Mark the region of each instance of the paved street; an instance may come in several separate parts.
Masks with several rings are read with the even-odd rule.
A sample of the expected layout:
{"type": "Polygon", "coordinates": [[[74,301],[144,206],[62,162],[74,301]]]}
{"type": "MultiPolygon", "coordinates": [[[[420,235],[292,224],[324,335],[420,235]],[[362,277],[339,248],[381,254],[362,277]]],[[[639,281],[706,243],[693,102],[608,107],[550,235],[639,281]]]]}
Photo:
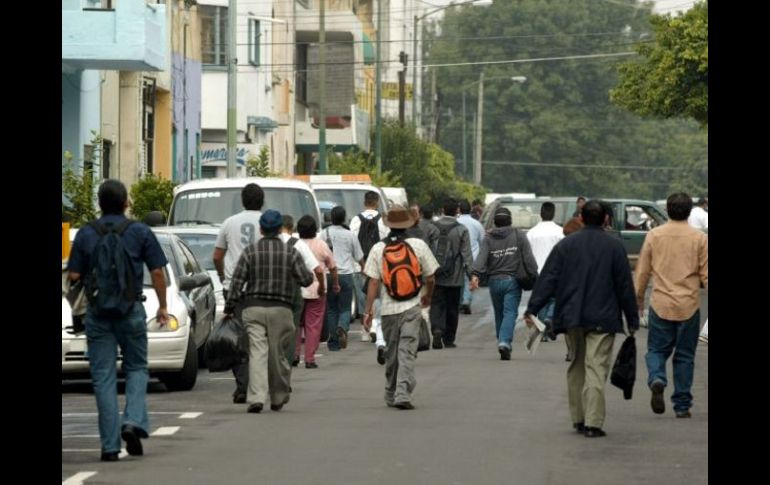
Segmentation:
{"type": "MultiPolygon", "coordinates": [[[[432,350],[420,353],[416,368],[417,384],[413,412],[387,408],[383,402],[384,368],[376,363],[374,344],[359,342],[354,323],[348,350],[329,354],[323,343],[319,350],[318,369],[295,368],[291,401],[281,412],[246,413],[246,406],[231,404],[234,383],[229,373],[211,373],[201,369],[194,391],[167,393],[163,385],[153,381],[148,394],[152,437],[144,441],[145,457],[122,457],[119,463],[100,463],[95,401],[87,383],[62,383],[62,480],[71,483],[100,484],[389,484],[694,484],[708,483],[708,346],[700,342],[696,359],[693,419],[676,419],[670,407],[671,387],[666,390],[666,414],[654,415],[650,409],[645,367],[646,329],[639,331],[637,380],[632,401],[623,400],[622,391],[607,383],[607,438],[588,439],[573,432],[567,402],[565,348],[562,335],[557,342],[542,343],[535,356],[528,355],[518,337],[511,362],[500,361],[496,348],[491,306],[486,288],[475,294],[474,315],[461,316],[456,349],[432,350]]],[[[616,352],[623,340],[619,336],[614,343],[616,352]]]]}

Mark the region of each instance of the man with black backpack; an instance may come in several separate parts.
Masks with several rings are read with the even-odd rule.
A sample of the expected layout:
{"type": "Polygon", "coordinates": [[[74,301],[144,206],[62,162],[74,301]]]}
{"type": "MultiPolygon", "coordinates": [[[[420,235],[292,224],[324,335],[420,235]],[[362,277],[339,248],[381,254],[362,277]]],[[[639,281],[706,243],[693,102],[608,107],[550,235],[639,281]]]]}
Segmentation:
{"type": "MultiPolygon", "coordinates": [[[[388,235],[389,229],[384,223],[381,215],[378,210],[380,202],[380,195],[373,191],[367,191],[364,196],[364,202],[365,210],[350,220],[350,229],[358,239],[364,255],[364,262],[367,258],[372,247],[388,235]]],[[[385,345],[380,328],[380,316],[378,310],[370,329],[364,325],[361,341],[368,341],[371,333],[379,347],[385,345]]],[[[357,305],[359,309],[363,308],[365,300],[365,290],[366,280],[361,267],[361,272],[356,274],[355,278],[357,305]]]]}
{"type": "Polygon", "coordinates": [[[79,230],[73,244],[68,265],[70,281],[83,279],[88,303],[85,320],[90,369],[98,411],[102,461],[118,461],[123,437],[129,455],[137,456],[143,454],[141,438],[148,438],[149,423],[145,400],[148,379],[147,360],[147,326],[145,310],[141,302],[142,294],[143,266],[147,265],[159,304],[156,317],[161,327],[168,322],[164,269],[167,260],[154,234],[145,224],[127,219],[123,214],[128,206],[127,190],[119,180],[105,180],[98,189],[98,198],[103,216],[79,230]],[[123,359],[122,368],[126,376],[126,405],[121,423],[117,393],[117,349],[119,345],[123,359]]]}
{"type": "Polygon", "coordinates": [[[373,246],[365,265],[365,275],[370,278],[367,289],[365,323],[369,324],[373,321],[374,303],[376,297],[381,299],[382,329],[386,343],[385,357],[386,375],[385,401],[388,406],[404,410],[413,409],[412,392],[415,388],[414,363],[417,353],[421,316],[420,307],[426,307],[430,305],[434,284],[434,274],[438,265],[429,248],[422,240],[406,236],[406,229],[414,226],[416,220],[407,209],[395,204],[387,214],[386,224],[392,229],[386,239],[373,246]],[[427,291],[420,297],[423,281],[427,291]]]}
{"type": "Polygon", "coordinates": [[[468,229],[455,219],[458,209],[458,202],[450,198],[443,203],[444,216],[434,222],[440,233],[435,241],[432,251],[440,266],[436,273],[436,288],[430,312],[430,318],[433,336],[433,349],[456,347],[455,340],[457,331],[460,303],[465,276],[469,276],[473,261],[468,229]]]}

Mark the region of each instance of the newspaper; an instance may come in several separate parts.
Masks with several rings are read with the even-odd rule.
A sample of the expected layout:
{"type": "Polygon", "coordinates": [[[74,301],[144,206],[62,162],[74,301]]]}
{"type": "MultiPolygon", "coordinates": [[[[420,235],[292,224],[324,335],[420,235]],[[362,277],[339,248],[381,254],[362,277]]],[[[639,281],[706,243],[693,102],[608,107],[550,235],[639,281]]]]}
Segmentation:
{"type": "Polygon", "coordinates": [[[525,347],[530,355],[534,355],[536,352],[541,340],[541,338],[546,329],[546,327],[536,316],[532,315],[532,319],[535,325],[531,328],[527,327],[527,333],[525,339],[525,347]]]}

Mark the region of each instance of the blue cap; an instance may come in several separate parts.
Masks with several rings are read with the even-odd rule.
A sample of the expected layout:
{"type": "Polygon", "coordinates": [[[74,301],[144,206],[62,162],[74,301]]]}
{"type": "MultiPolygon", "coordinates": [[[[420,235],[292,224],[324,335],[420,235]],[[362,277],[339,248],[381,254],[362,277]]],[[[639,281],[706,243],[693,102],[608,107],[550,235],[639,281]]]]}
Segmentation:
{"type": "Polygon", "coordinates": [[[260,227],[265,231],[272,232],[276,230],[281,228],[283,224],[283,219],[281,215],[278,211],[270,209],[266,211],[261,215],[260,220],[260,227]]]}

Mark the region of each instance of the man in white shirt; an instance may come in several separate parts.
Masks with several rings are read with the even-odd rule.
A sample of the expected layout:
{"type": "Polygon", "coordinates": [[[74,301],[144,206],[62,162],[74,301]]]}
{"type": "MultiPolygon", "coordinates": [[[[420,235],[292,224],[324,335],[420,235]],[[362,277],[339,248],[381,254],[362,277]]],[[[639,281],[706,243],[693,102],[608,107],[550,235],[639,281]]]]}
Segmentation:
{"type": "MultiPolygon", "coordinates": [[[[551,202],[544,202],[541,207],[540,213],[541,221],[533,227],[527,232],[527,239],[529,240],[538,268],[538,273],[542,272],[545,263],[552,250],[560,240],[564,238],[563,228],[552,221],[555,215],[555,205],[551,202]]],[[[552,298],[540,312],[538,318],[546,324],[550,331],[554,313],[555,300],[552,298]]],[[[546,341],[549,331],[543,335],[543,340],[546,341]]]]}
{"type": "MultiPolygon", "coordinates": [[[[470,238],[471,251],[474,261],[478,256],[481,242],[485,234],[484,228],[479,221],[472,217],[470,203],[465,199],[460,201],[459,206],[461,215],[456,220],[467,228],[470,238]]],[[[460,309],[467,315],[471,314],[472,293],[469,288],[469,280],[466,274],[464,277],[464,284],[460,309]]]]}
{"type": "Polygon", "coordinates": [[[708,200],[704,197],[700,197],[697,202],[695,208],[694,206],[688,219],[688,223],[695,228],[708,232],[708,200]]]}

